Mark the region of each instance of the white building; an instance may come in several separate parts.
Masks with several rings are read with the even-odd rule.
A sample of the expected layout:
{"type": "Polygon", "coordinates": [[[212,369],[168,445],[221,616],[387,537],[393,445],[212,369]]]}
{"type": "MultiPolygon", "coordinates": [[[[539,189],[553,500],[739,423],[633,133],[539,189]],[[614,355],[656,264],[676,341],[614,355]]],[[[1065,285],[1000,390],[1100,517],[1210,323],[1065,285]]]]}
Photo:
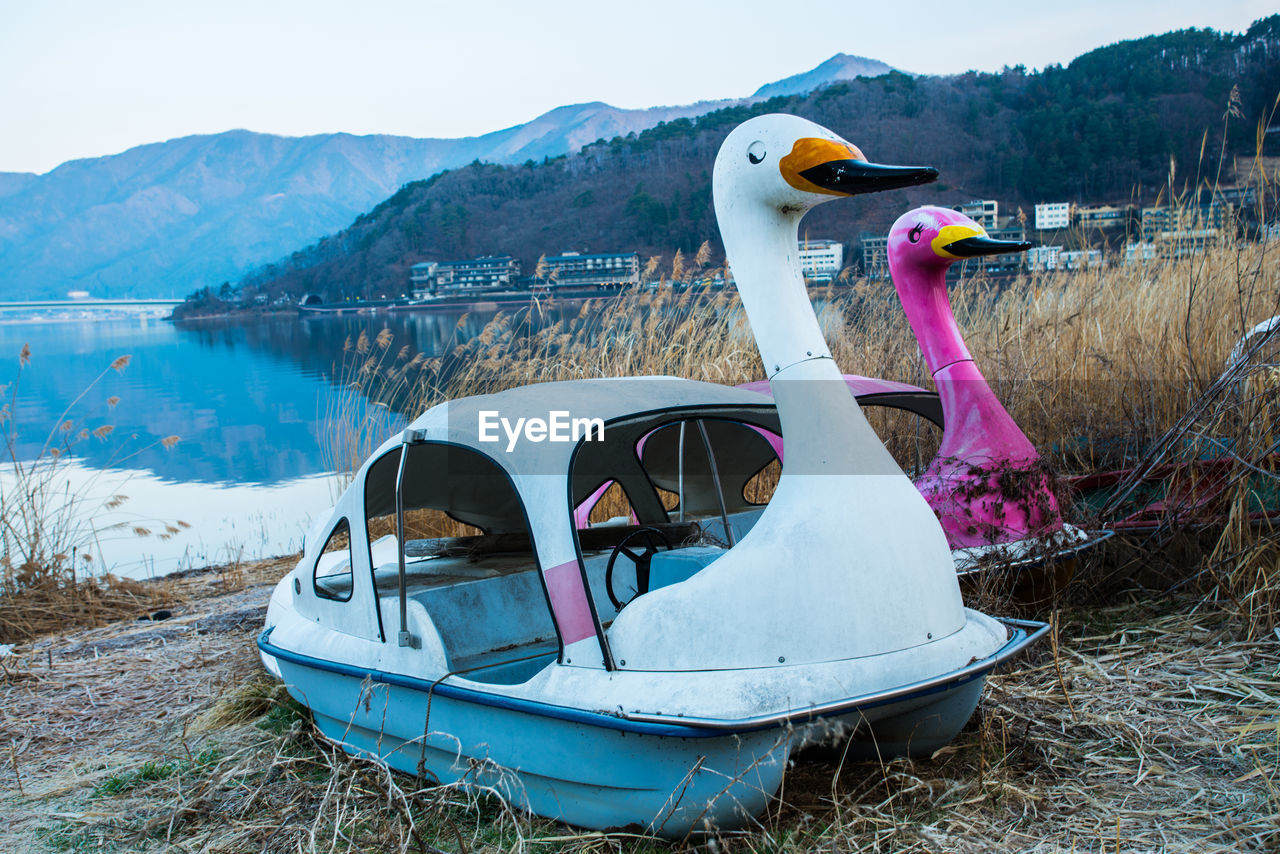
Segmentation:
{"type": "Polygon", "coordinates": [[[827,282],[833,279],[843,267],[844,252],[842,243],[824,239],[801,241],[798,246],[801,271],[807,281],[816,282],[827,282]]]}
{"type": "Polygon", "coordinates": [[[1040,230],[1051,230],[1068,228],[1070,221],[1070,203],[1064,202],[1056,203],[1041,203],[1035,205],[1035,229],[1040,230]]]}
{"type": "Polygon", "coordinates": [[[436,262],[423,262],[412,265],[410,269],[410,283],[416,300],[432,295],[500,290],[512,288],[520,274],[520,261],[510,256],[487,256],[473,259],[436,262]]]}
{"type": "Polygon", "coordinates": [[[430,295],[435,291],[438,262],[423,262],[412,265],[410,269],[410,280],[413,299],[422,299],[430,295]]]}
{"type": "Polygon", "coordinates": [[[1059,264],[1059,257],[1063,249],[1062,245],[1042,245],[1033,247],[1025,253],[1025,262],[1028,269],[1034,271],[1049,271],[1057,269],[1059,264]]]}
{"type": "Polygon", "coordinates": [[[1061,268],[1068,270],[1079,270],[1103,265],[1103,257],[1101,251],[1097,249],[1064,251],[1059,254],[1058,261],[1061,268]]]}
{"type": "Polygon", "coordinates": [[[563,289],[573,287],[581,288],[614,289],[639,283],[640,263],[638,253],[583,253],[572,251],[545,258],[546,282],[539,282],[540,287],[563,289]]]}
{"type": "Polygon", "coordinates": [[[971,219],[988,231],[998,228],[998,200],[973,200],[953,208],[971,219]]]}
{"type": "Polygon", "coordinates": [[[1154,242],[1130,242],[1125,245],[1123,262],[1127,264],[1134,263],[1141,263],[1155,260],[1158,256],[1157,248],[1154,242]]]}

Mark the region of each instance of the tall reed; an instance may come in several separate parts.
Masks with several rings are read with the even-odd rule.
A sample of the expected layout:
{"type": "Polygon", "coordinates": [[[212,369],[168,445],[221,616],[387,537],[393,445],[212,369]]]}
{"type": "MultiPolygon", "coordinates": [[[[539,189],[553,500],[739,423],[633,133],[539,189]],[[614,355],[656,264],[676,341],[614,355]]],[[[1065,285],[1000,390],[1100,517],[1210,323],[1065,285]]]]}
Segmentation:
{"type": "Polygon", "coordinates": [[[125,465],[133,457],[157,445],[169,449],[180,440],[178,436],[167,436],[145,447],[133,448],[126,441],[118,442],[106,466],[73,477],[71,470],[79,442],[110,441],[115,427],[101,418],[103,406],[108,413],[120,403],[116,395],[107,396],[97,408],[88,404],[102,393],[100,387],[109,374],[122,372],[130,362],[129,355],[117,357],[65,407],[44,435],[41,445],[23,444],[19,408],[22,379],[31,361],[30,348],[23,345],[16,378],[0,388],[0,431],[8,458],[0,475],[0,642],[22,639],[75,624],[91,624],[137,613],[166,598],[163,588],[114,577],[97,565],[93,553],[102,539],[114,536],[172,536],[186,523],[133,519],[104,523],[97,517],[126,503],[127,495],[103,493],[100,484],[102,468],[125,465]],[[37,446],[34,453],[22,451],[37,446]]]}

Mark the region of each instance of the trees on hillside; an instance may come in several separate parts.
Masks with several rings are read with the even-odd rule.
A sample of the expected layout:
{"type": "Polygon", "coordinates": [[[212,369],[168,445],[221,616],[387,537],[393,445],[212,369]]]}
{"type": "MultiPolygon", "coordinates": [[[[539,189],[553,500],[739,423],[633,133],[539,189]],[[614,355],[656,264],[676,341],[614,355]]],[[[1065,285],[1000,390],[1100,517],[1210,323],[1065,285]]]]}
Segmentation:
{"type": "Polygon", "coordinates": [[[924,202],[949,205],[985,196],[1022,208],[1046,200],[1100,202],[1132,199],[1135,187],[1158,188],[1167,181],[1171,157],[1180,174],[1195,176],[1202,149],[1215,158],[1219,148],[1203,145],[1206,133],[1225,140],[1225,154],[1252,153],[1254,129],[1280,90],[1280,16],[1272,16],[1238,37],[1194,29],[1110,46],[1036,73],[1013,67],[997,73],[915,78],[897,72],[840,83],[803,96],[782,97],[665,123],[645,132],[590,144],[575,155],[508,167],[477,163],[407,185],[343,231],[247,279],[272,292],[343,294],[401,292],[412,263],[489,254],[513,254],[531,271],[540,255],[572,248],[594,251],[636,251],[647,257],[644,280],[661,274],[653,259],[675,255],[700,271],[721,256],[711,197],[710,169],[724,133],[753,114],[782,111],[803,115],[846,135],[876,161],[937,165],[943,175],[936,185],[861,197],[850,204],[821,206],[805,222],[810,233],[855,244],[863,231],[883,230],[903,209],[924,202]],[[1241,118],[1222,121],[1235,85],[1241,118]]]}

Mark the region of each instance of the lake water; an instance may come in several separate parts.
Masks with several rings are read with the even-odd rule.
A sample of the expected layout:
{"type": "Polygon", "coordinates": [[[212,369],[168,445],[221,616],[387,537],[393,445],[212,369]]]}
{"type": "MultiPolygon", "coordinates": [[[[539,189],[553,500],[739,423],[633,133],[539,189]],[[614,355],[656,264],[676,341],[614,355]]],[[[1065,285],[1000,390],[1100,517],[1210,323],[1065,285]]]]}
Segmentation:
{"type": "MultiPolygon", "coordinates": [[[[184,326],[149,317],[8,321],[0,324],[0,384],[9,384],[4,401],[14,394],[12,454],[25,461],[88,430],[89,437],[69,442],[71,463],[59,465],[59,487],[87,497],[80,507],[93,529],[88,547],[96,564],[135,577],[228,560],[280,554],[298,549],[312,517],[327,510],[341,487],[332,473],[329,433],[342,394],[343,342],[391,328],[395,347],[436,356],[479,333],[492,315],[451,313],[391,314],[310,318],[279,316],[247,322],[206,322],[184,326]],[[30,346],[30,362],[19,371],[19,352],[30,346]],[[130,356],[122,371],[110,370],[113,359],[130,356]],[[104,506],[116,494],[129,497],[116,508],[104,506]],[[167,449],[161,440],[176,435],[181,440],[167,449]],[[92,433],[106,425],[113,429],[102,439],[92,433]],[[166,525],[180,529],[161,539],[166,525]],[[69,419],[71,430],[57,429],[69,419]]],[[[390,436],[404,419],[383,413],[384,434],[390,436]]],[[[1,475],[6,492],[14,489],[12,467],[1,475]]]]}

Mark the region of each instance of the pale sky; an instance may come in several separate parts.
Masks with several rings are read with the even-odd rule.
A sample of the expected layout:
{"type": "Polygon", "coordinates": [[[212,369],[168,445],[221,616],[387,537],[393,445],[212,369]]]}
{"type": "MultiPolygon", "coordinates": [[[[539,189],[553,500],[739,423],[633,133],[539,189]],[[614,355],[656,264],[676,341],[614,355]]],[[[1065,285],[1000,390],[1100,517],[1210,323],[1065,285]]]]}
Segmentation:
{"type": "Polygon", "coordinates": [[[200,3],[169,0],[0,0],[0,171],[44,172],[69,159],[110,154],[144,143],[235,128],[290,135],[340,131],[446,137],[475,135],[524,122],[556,106],[597,100],[632,108],[750,95],[760,85],[810,69],[837,52],[867,56],[911,72],[944,74],[1022,64],[1032,68],[1068,61],[1086,50],[1120,40],[1194,26],[1239,32],[1276,9],[1274,0],[1077,0],[1071,3],[1006,2],[944,3],[937,0],[805,3],[759,0],[644,0],[622,3],[605,0],[463,0],[368,0],[364,3],[323,0],[224,0],[200,3]]]}

